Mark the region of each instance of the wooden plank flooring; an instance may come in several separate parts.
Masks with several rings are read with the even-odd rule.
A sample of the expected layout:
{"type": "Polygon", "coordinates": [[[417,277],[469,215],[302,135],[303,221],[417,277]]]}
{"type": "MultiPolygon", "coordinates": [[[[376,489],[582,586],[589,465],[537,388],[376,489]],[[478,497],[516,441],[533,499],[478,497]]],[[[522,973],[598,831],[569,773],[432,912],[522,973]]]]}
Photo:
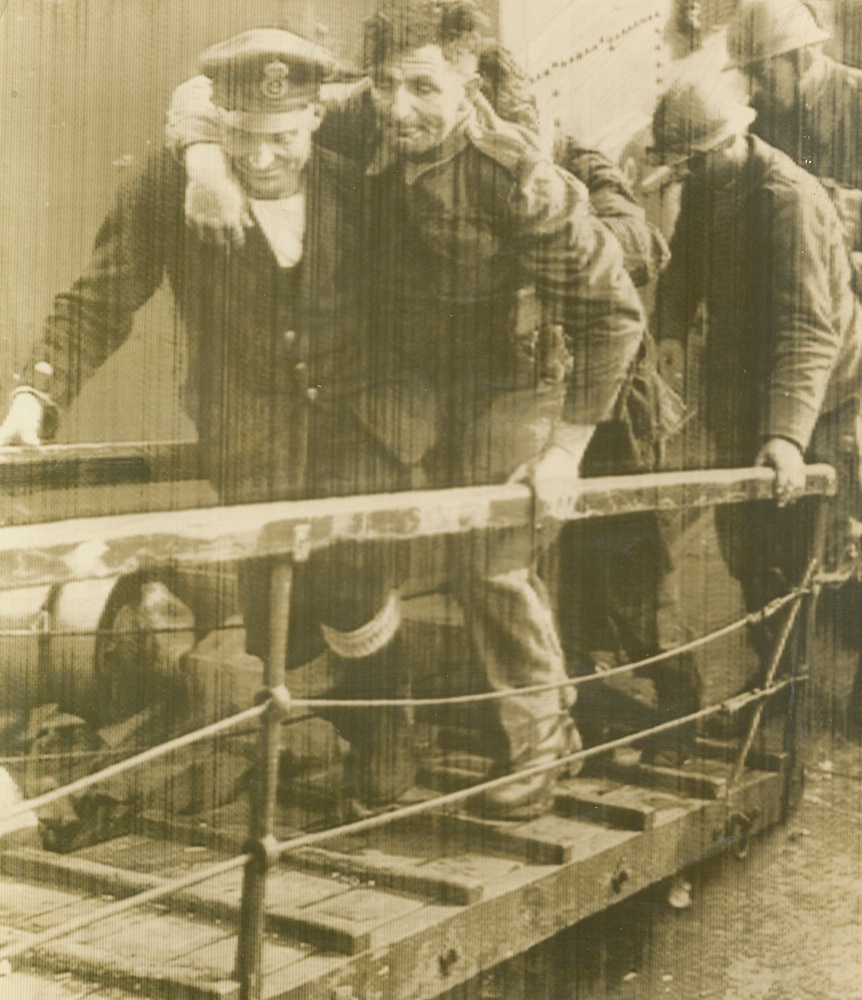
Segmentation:
{"type": "MultiPolygon", "coordinates": [[[[750,771],[726,797],[684,797],[699,768],[678,772],[692,781],[660,782],[631,763],[606,773],[559,782],[554,813],[528,823],[491,823],[457,812],[435,812],[359,836],[338,839],[288,857],[270,874],[264,991],[271,1000],[309,1000],[323,996],[378,994],[412,1000],[431,998],[566,927],[669,875],[726,842],[733,814],[750,815],[754,833],[780,820],[783,807],[783,776],[778,770],[750,771]]],[[[135,991],[157,990],[161,1000],[234,1000],[238,987],[232,978],[242,873],[235,872],[187,890],[175,898],[105,922],[43,947],[24,967],[46,976],[66,971],[100,986],[135,991]]],[[[189,843],[188,831],[174,843],[136,832],[65,857],[23,847],[0,855],[0,941],[12,942],[100,907],[106,903],[233,854],[230,843],[213,846],[189,843]]],[[[716,789],[733,753],[713,740],[701,765],[702,789],[716,789]]]]}

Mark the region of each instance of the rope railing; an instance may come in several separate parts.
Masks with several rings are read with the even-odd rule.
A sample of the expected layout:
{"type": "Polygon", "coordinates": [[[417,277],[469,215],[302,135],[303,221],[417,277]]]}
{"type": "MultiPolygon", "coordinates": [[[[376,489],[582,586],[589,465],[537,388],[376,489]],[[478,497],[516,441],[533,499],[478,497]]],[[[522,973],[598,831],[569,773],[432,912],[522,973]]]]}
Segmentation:
{"type": "Polygon", "coordinates": [[[409,707],[414,708],[455,706],[504,700],[511,697],[529,695],[574,688],[628,674],[669,660],[735,633],[750,625],[762,623],[809,592],[810,588],[800,587],[757,610],[704,635],[645,658],[585,675],[571,677],[564,681],[497,691],[425,698],[348,700],[291,698],[291,708],[319,709],[334,708],[344,709],[357,708],[409,707]]]}
{"type": "MultiPolygon", "coordinates": [[[[627,674],[666,661],[732,634],[751,624],[760,623],[775,615],[787,605],[797,601],[810,590],[802,587],[716,630],[650,657],[591,674],[569,678],[565,681],[510,689],[444,697],[387,699],[360,699],[290,698],[289,709],[373,709],[393,707],[417,708],[458,706],[496,701],[557,690],[573,688],[627,674]]],[[[40,809],[142,765],[258,718],[266,711],[268,703],[264,702],[242,712],[147,749],[134,756],[33,798],[23,801],[0,813],[0,819],[12,819],[29,811],[40,809]]],[[[36,759],[21,754],[15,757],[1,758],[0,762],[31,763],[36,759]]],[[[80,756],[91,756],[109,753],[116,754],[117,750],[97,750],[80,756]]],[[[58,758],[70,755],[50,755],[58,758]]]]}
{"type": "MultiPolygon", "coordinates": [[[[364,833],[449,806],[460,804],[483,793],[532,776],[563,769],[574,764],[721,713],[735,714],[751,703],[759,703],[794,684],[805,683],[807,675],[799,675],[721,702],[639,732],[623,736],[599,745],[579,750],[554,760],[464,788],[321,831],[305,834],[268,845],[272,859],[279,859],[289,853],[334,839],[364,833]]],[[[167,881],[163,884],[114,902],[91,913],[37,933],[24,940],[0,948],[0,961],[13,959],[95,924],[173,895],[241,868],[253,858],[247,853],[196,870],[184,876],[167,881]]]]}
{"type": "Polygon", "coordinates": [[[22,815],[45,807],[100,783],[208,738],[213,737],[259,717],[267,710],[267,704],[263,703],[191,732],[149,748],[142,752],[103,769],[30,799],[24,800],[4,810],[0,815],[1,820],[10,820],[22,815]]]}

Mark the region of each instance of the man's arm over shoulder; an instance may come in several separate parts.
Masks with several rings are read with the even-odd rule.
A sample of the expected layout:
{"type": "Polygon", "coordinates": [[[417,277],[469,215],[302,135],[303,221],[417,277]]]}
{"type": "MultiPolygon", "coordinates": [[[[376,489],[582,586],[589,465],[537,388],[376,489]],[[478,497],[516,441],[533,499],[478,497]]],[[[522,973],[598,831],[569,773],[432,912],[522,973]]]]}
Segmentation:
{"type": "Polygon", "coordinates": [[[365,78],[357,84],[349,86],[345,93],[340,86],[336,95],[330,95],[322,104],[322,121],[315,135],[316,144],[346,158],[363,163],[367,162],[379,136],[377,111],[374,105],[371,81],[365,78]]]}
{"type": "Polygon", "coordinates": [[[579,147],[573,139],[567,138],[557,151],[555,157],[558,164],[582,182],[589,192],[593,212],[613,234],[623,250],[626,268],[636,286],[640,287],[657,277],[667,262],[669,253],[666,241],[660,232],[648,222],[643,208],[639,205],[623,172],[602,153],[596,150],[579,147]]]}
{"type": "Polygon", "coordinates": [[[162,282],[166,253],[182,238],[183,214],[177,215],[177,189],[181,190],[178,167],[165,152],[153,157],[122,184],[98,231],[90,260],[81,275],[68,290],[57,295],[44,326],[43,335],[20,375],[21,385],[42,385],[47,396],[63,409],[76,397],[84,383],[130,335],[135,312],[152,296],[162,282]]]}
{"type": "Polygon", "coordinates": [[[166,141],[168,147],[181,161],[188,146],[198,143],[217,143],[219,139],[219,123],[217,110],[211,101],[212,81],[206,76],[198,75],[180,84],[173,93],[166,118],[166,141]]]}

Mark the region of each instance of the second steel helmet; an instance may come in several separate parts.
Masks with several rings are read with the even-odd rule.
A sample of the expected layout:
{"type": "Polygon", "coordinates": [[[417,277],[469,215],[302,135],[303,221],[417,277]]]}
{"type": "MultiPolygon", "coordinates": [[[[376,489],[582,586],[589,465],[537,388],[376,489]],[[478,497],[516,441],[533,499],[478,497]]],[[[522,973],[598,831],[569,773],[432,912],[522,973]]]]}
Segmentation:
{"type": "Polygon", "coordinates": [[[803,48],[825,42],[831,38],[831,33],[818,22],[811,9],[801,0],[744,0],[728,25],[727,46],[729,58],[727,69],[740,69],[803,48]]]}
{"type": "Polygon", "coordinates": [[[654,150],[665,163],[687,159],[691,154],[707,152],[719,146],[734,136],[745,132],[756,116],[755,111],[745,104],[723,80],[698,78],[678,80],[660,97],[653,116],[653,128],[654,150]]]}

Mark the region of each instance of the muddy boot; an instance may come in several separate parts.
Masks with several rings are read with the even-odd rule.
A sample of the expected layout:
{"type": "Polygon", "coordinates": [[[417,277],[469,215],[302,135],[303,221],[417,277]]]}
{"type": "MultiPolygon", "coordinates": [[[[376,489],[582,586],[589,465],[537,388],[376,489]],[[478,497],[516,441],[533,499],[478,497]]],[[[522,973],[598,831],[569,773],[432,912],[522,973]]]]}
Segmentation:
{"type": "MultiPolygon", "coordinates": [[[[484,817],[505,820],[529,820],[549,812],[553,805],[553,787],[563,768],[573,775],[579,768],[579,763],[546,770],[488,791],[472,801],[473,810],[484,817]]],[[[582,748],[581,738],[568,712],[560,713],[535,722],[536,739],[517,759],[512,759],[507,766],[496,768],[488,777],[498,777],[552,762],[582,748]]]]}

